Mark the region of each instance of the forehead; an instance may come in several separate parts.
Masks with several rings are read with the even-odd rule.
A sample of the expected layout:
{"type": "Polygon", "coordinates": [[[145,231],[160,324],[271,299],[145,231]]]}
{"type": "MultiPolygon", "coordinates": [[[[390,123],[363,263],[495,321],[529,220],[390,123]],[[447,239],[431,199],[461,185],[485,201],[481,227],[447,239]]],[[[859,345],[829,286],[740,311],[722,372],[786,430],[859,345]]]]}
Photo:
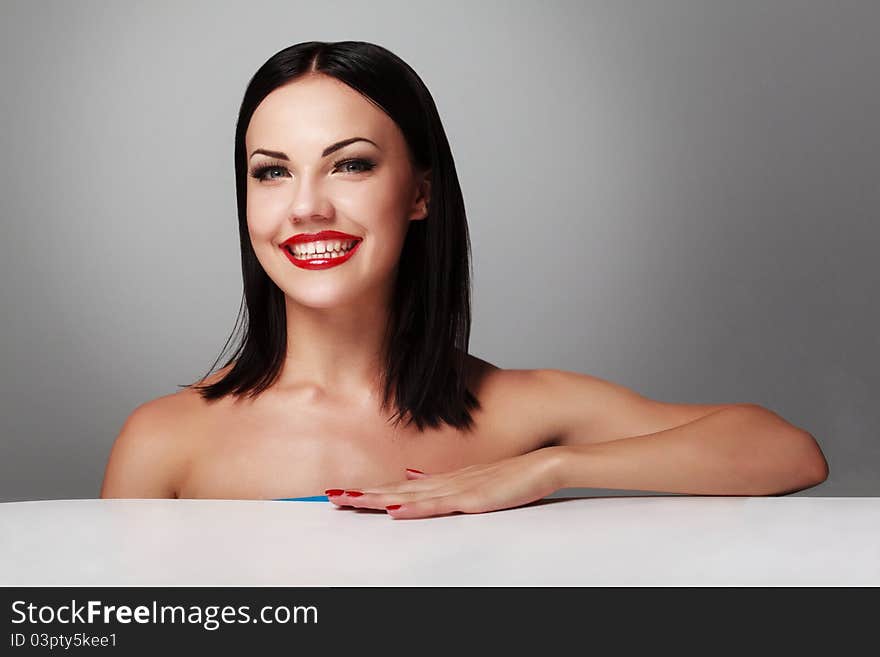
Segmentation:
{"type": "Polygon", "coordinates": [[[294,81],[274,90],[263,99],[253,114],[246,133],[245,142],[248,154],[255,148],[288,148],[302,153],[319,154],[327,145],[352,136],[362,136],[372,139],[381,145],[404,139],[390,117],[360,93],[336,79],[326,76],[312,76],[294,81]]]}

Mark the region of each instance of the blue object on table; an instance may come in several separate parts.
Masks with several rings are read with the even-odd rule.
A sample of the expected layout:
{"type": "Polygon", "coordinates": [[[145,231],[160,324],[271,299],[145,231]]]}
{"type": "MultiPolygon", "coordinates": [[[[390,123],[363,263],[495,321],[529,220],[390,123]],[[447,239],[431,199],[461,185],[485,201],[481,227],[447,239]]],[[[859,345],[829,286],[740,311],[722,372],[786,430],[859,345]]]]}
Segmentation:
{"type": "Polygon", "coordinates": [[[277,498],[272,501],[298,501],[321,502],[329,502],[328,496],[324,495],[320,495],[318,496],[305,497],[291,498],[277,498]]]}

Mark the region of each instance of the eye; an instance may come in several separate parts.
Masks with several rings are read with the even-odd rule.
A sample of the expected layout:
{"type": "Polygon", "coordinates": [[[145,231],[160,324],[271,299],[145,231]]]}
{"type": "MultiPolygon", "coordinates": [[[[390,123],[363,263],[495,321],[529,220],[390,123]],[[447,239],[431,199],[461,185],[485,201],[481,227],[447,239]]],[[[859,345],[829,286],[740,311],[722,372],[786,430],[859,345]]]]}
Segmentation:
{"type": "MultiPolygon", "coordinates": [[[[349,158],[334,162],[334,171],[342,168],[344,173],[350,173],[354,174],[365,173],[372,170],[377,165],[372,160],[361,158],[349,158]],[[355,167],[353,169],[348,167],[355,167]]],[[[254,178],[261,181],[278,179],[279,176],[266,175],[273,171],[287,171],[287,168],[280,164],[270,163],[255,168],[249,174],[254,178]]]]}
{"type": "Polygon", "coordinates": [[[371,170],[375,167],[375,163],[370,160],[362,158],[351,158],[334,162],[334,171],[340,167],[346,167],[351,166],[362,167],[361,170],[346,170],[345,173],[364,173],[371,170]]]}
{"type": "MultiPolygon", "coordinates": [[[[280,165],[272,164],[268,164],[256,168],[251,171],[250,175],[254,178],[260,180],[266,180],[265,174],[271,171],[278,170],[285,170],[286,172],[286,167],[280,165]]],[[[274,178],[267,178],[270,179],[276,179],[274,178]]]]}

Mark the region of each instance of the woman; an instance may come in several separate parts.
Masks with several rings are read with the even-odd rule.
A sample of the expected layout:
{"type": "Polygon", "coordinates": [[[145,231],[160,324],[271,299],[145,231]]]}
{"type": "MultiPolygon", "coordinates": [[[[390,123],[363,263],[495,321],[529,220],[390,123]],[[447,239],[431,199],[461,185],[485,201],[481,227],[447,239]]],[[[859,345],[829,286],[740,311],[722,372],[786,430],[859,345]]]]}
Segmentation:
{"type": "Polygon", "coordinates": [[[111,451],[101,497],[274,498],[325,493],[336,506],[383,509],[397,519],[508,508],[534,501],[564,487],[614,488],[711,495],[772,495],[808,488],[826,479],[828,466],[813,436],[756,404],[693,405],[658,402],[600,378],[561,370],[504,370],[467,353],[470,325],[469,239],[463,200],[449,146],[432,97],[416,73],[393,53],[371,43],[300,43],[274,54],[253,76],[242,103],[235,138],[235,166],[245,303],[239,346],[219,371],[176,393],[142,404],[129,415],[111,451]]]}

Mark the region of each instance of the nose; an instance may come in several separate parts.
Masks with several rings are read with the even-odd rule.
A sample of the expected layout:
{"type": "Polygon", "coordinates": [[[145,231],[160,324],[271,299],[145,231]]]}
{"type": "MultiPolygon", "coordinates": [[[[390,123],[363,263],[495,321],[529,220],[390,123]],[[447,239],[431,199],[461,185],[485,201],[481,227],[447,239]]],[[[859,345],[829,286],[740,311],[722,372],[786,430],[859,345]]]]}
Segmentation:
{"type": "Polygon", "coordinates": [[[294,193],[289,214],[291,221],[295,224],[317,220],[332,220],[334,212],[333,204],[321,188],[320,181],[316,180],[314,176],[301,175],[294,182],[294,193]]]}

